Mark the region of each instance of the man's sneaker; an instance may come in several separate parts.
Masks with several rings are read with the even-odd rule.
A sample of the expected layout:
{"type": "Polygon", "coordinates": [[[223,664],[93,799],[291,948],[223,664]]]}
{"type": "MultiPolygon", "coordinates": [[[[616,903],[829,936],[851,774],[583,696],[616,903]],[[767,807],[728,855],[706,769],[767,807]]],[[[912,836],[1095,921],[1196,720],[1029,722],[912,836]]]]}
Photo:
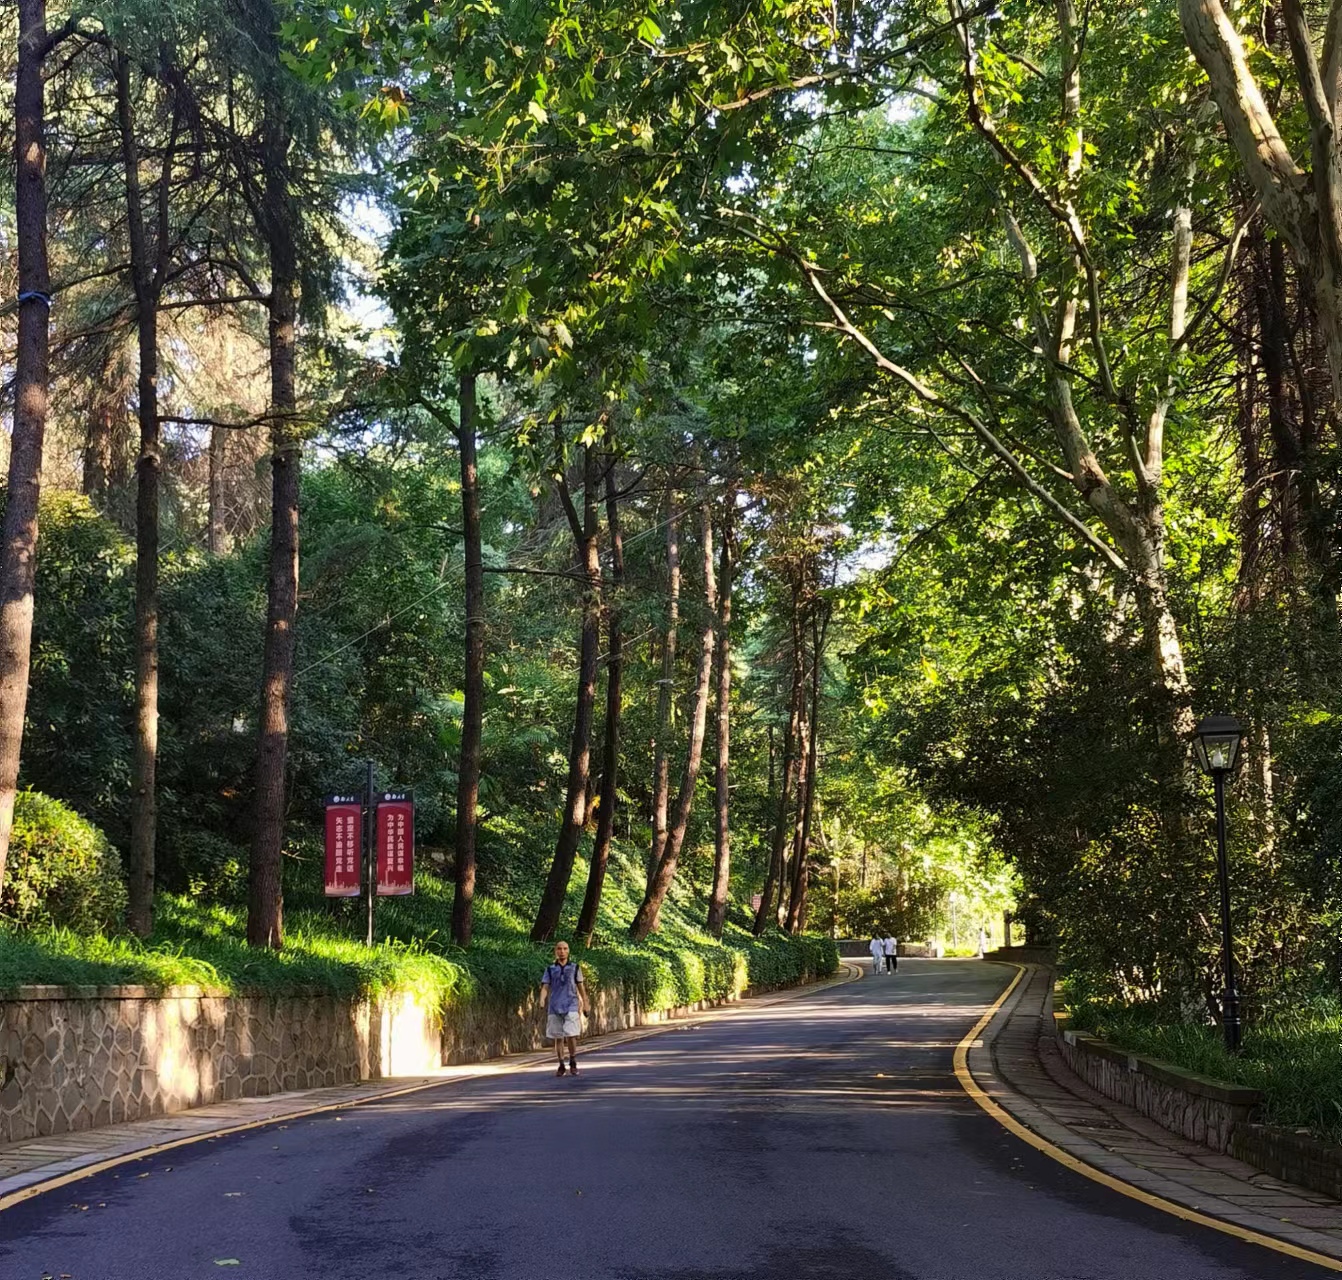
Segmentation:
{"type": "Polygon", "coordinates": [[[576,1075],[579,1073],[576,1061],[570,1060],[568,1071],[570,1075],[576,1075]]]}
{"type": "Polygon", "coordinates": [[[565,1065],[561,1062],[558,1066],[557,1072],[557,1076],[562,1077],[567,1073],[565,1065]]]}

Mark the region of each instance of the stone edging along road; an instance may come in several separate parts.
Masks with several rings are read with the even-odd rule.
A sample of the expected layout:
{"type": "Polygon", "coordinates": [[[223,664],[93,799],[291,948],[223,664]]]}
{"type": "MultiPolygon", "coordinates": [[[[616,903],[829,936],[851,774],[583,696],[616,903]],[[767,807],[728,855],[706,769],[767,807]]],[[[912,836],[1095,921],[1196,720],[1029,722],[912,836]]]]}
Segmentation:
{"type": "MultiPolygon", "coordinates": [[[[1168,1150],[1162,1150],[1162,1138],[1151,1138],[1156,1126],[1138,1120],[1126,1135],[1134,1150],[1144,1145],[1169,1156],[1170,1173],[1143,1166],[1138,1157],[1126,1158],[1120,1148],[1103,1146],[1078,1123],[1072,1128],[1045,1104],[1044,1089],[1018,1088],[1006,1080],[995,1056],[996,1042],[1007,1033],[1012,1054],[1038,1056],[1038,1009],[1032,1009],[1042,973],[1045,1014],[1052,976],[1038,966],[992,961],[1017,970],[1010,983],[956,1047],[953,1066],[959,1083],[978,1106],[1022,1141],[1076,1173],[1147,1206],[1333,1272],[1342,1272],[1342,1234],[1310,1229],[1284,1216],[1288,1212],[1336,1217],[1337,1203],[1261,1175],[1238,1162],[1205,1150],[1190,1162],[1187,1153],[1195,1145],[1168,1134],[1168,1150]],[[1193,1166],[1189,1174],[1173,1171],[1180,1162],[1193,1166]]],[[[1117,1103],[1095,1108],[1085,1098],[1086,1087],[1078,1079],[1079,1093],[1067,1096],[1067,1109],[1075,1113],[1091,1107],[1098,1116],[1124,1120],[1117,1103]]],[[[1031,1078],[1042,1084],[1052,1074],[1036,1060],[1031,1078]]]]}
{"type": "MultiPolygon", "coordinates": [[[[219,1103],[158,1118],[42,1138],[27,1139],[0,1147],[0,1212],[19,1203],[128,1162],[214,1138],[492,1075],[513,1073],[554,1062],[549,1052],[530,1052],[465,1066],[444,1068],[439,1074],[394,1082],[371,1082],[219,1103]]],[[[828,979],[742,999],[724,1006],[584,1041],[587,1053],[802,997],[859,979],[864,968],[841,959],[839,974],[828,979]]]]}

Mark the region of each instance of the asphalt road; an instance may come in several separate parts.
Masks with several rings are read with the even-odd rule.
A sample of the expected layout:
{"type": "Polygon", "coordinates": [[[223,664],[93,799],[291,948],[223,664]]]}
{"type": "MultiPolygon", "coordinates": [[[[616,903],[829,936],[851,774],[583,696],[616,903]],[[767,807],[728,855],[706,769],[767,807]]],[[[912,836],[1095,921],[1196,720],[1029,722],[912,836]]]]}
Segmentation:
{"type": "Polygon", "coordinates": [[[126,1165],[0,1213],[0,1276],[5,1280],[207,1280],[838,1280],[1302,1280],[1330,1273],[1144,1207],[1062,1168],[1008,1134],[963,1095],[952,1073],[952,1049],[1010,976],[1005,968],[972,962],[903,961],[898,976],[874,978],[591,1054],[577,1079],[556,1079],[551,1068],[491,1077],[206,1142],[126,1165]]]}

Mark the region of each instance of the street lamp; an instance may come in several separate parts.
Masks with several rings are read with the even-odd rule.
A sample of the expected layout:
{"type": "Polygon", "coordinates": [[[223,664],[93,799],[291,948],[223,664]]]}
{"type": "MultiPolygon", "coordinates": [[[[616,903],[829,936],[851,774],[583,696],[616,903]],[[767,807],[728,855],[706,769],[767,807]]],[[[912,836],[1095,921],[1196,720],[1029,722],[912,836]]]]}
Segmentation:
{"type": "Polygon", "coordinates": [[[1196,731],[1196,748],[1200,766],[1213,777],[1217,826],[1218,869],[1221,910],[1223,962],[1222,1024],[1227,1052],[1239,1051],[1241,1034],[1239,999],[1236,984],[1232,936],[1229,881],[1226,845],[1225,780],[1237,763],[1243,730],[1232,716],[1210,716],[1200,721],[1196,731]]]}

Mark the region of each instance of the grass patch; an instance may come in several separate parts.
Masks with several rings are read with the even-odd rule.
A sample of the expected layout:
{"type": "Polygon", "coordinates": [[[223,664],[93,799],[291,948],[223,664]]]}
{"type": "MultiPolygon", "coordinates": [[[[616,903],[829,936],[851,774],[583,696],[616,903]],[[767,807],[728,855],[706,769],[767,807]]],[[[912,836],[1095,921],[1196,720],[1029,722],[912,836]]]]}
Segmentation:
{"type": "MultiPolygon", "coordinates": [[[[0,928],[0,990],[26,984],[85,985],[138,984],[160,989],[177,985],[201,985],[236,993],[288,994],[312,990],[343,996],[410,988],[447,1008],[473,998],[518,1005],[535,991],[552,948],[529,941],[529,919],[505,903],[477,898],[474,944],[464,951],[449,941],[452,886],[431,873],[419,874],[414,897],[379,901],[376,918],[377,946],[365,948],[363,903],[325,900],[302,887],[287,892],[284,950],[277,953],[246,946],[243,907],[208,903],[179,895],[159,895],[154,936],[143,942],[132,937],[79,934],[69,930],[0,928]]],[[[624,930],[636,907],[626,886],[637,883],[639,868],[622,857],[611,878],[593,947],[574,949],[595,986],[623,983],[651,1012],[727,996],[743,985],[767,990],[835,972],[838,952],[830,938],[770,934],[756,940],[739,921],[730,923],[721,941],[711,938],[695,921],[699,907],[688,895],[668,901],[659,932],[643,944],[630,943],[624,930]]],[[[585,878],[585,867],[576,869],[565,924],[577,918],[585,878]]],[[[300,887],[316,881],[301,867],[294,878],[300,887]]]]}
{"type": "Polygon", "coordinates": [[[1278,1012],[1246,1025],[1240,1055],[1226,1053],[1219,1026],[1172,1022],[1157,1010],[1080,1000],[1067,1002],[1073,1025],[1133,1052],[1141,1053],[1215,1079],[1259,1089],[1263,1095],[1263,1120],[1272,1125],[1307,1130],[1326,1141],[1342,1143],[1342,1008],[1329,1001],[1315,1001],[1290,1012],[1278,1012]]]}

